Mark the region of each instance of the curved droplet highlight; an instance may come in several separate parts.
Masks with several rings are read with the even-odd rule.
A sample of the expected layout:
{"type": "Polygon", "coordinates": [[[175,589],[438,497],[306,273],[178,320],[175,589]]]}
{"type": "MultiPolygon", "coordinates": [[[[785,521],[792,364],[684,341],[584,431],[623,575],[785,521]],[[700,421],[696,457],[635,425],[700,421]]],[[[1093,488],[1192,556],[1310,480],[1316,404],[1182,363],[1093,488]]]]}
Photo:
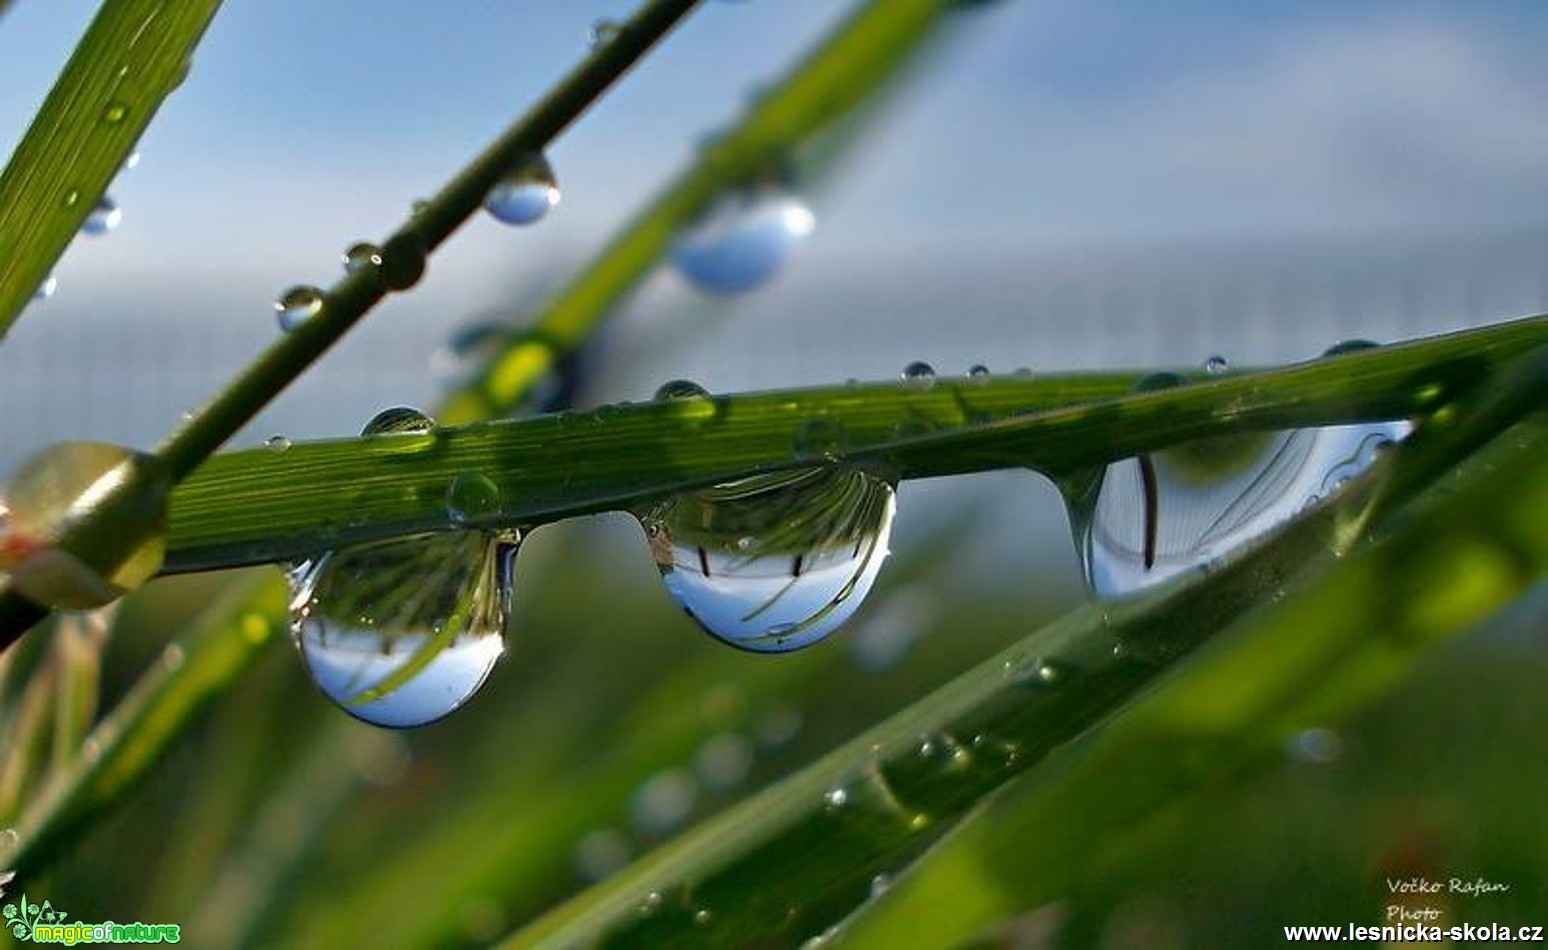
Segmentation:
{"type": "Polygon", "coordinates": [[[288,290],[276,300],[274,306],[277,323],[282,331],[289,332],[319,314],[323,308],[324,298],[322,293],[318,288],[310,286],[297,286],[288,290]]]}
{"type": "Polygon", "coordinates": [[[829,466],[751,477],[670,498],[641,518],[667,591],[708,633],[733,646],[755,652],[784,652],[808,646],[829,635],[853,615],[867,595],[886,556],[895,506],[894,488],[887,480],[854,467],[829,466]]]}
{"type": "Polygon", "coordinates": [[[537,223],[561,202],[561,193],[553,168],[545,156],[532,152],[523,158],[494,186],[486,197],[484,207],[496,219],[507,224],[521,226],[537,223]]]}
{"type": "Polygon", "coordinates": [[[742,294],[763,285],[777,273],[795,247],[814,231],[816,217],[800,199],[783,192],[760,189],[728,195],[681,235],[671,249],[671,261],[680,274],[698,289],[719,294],[742,294]]]}
{"type": "Polygon", "coordinates": [[[1370,466],[1381,451],[1405,437],[1413,427],[1406,420],[1221,437],[1189,443],[1108,465],[1089,500],[1071,500],[1071,515],[1088,585],[1098,596],[1118,596],[1151,587],[1189,570],[1207,566],[1260,538],[1370,466]]]}
{"type": "Polygon", "coordinates": [[[291,634],[309,675],[325,695],[352,716],[379,726],[405,728],[433,722],[460,707],[479,690],[502,653],[517,544],[514,536],[475,531],[460,531],[351,546],[300,564],[292,571],[291,634]]]}

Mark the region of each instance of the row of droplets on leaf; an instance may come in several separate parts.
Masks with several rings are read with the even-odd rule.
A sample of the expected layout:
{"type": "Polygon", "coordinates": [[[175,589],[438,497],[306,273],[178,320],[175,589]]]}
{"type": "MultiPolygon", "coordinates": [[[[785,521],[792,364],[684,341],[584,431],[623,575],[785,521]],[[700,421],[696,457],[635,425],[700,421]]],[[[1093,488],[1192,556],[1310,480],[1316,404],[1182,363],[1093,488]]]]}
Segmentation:
{"type": "MultiPolygon", "coordinates": [[[[677,494],[635,511],[668,594],[704,630],[727,645],[759,653],[791,651],[820,642],[849,620],[867,598],[887,554],[896,501],[894,478],[868,466],[831,461],[677,494]]],[[[434,721],[461,705],[479,689],[501,655],[521,530],[474,528],[350,547],[311,558],[293,568],[292,631],[306,667],[323,692],[353,715],[380,725],[402,727],[434,721]]],[[[1152,587],[1189,570],[1206,569],[1333,493],[1413,428],[1407,420],[1213,438],[1118,461],[1065,488],[1086,582],[1097,596],[1118,597],[1152,587]]],[[[499,509],[498,490],[489,479],[467,472],[448,486],[447,504],[455,519],[477,525],[499,509]]],[[[434,421],[415,410],[384,411],[363,433],[384,438],[433,438],[434,421]]],[[[658,391],[657,399],[703,399],[703,389],[677,380],[658,391]]],[[[902,374],[905,386],[929,385],[936,376],[927,364],[915,363],[902,374]]],[[[1157,374],[1139,383],[1141,391],[1182,384],[1175,374],[1157,374]]],[[[1212,357],[1205,371],[1224,374],[1225,361],[1212,357]]],[[[968,377],[981,380],[988,373],[975,366],[968,377]]]]}
{"type": "MultiPolygon", "coordinates": [[[[753,290],[774,277],[794,248],[815,229],[815,217],[806,204],[779,185],[761,183],[732,191],[694,220],[674,242],[669,256],[676,270],[696,288],[716,294],[736,294],[753,290]]],[[[539,222],[561,202],[561,191],[552,166],[544,155],[533,153],[523,156],[487,195],[483,206],[493,218],[508,225],[525,226],[539,222]]],[[[288,332],[320,314],[325,303],[325,293],[316,286],[298,285],[282,293],[273,305],[280,328],[288,332]]],[[[381,272],[390,266],[390,252],[364,241],[349,248],[341,257],[346,273],[381,272]]],[[[384,274],[386,284],[398,289],[402,281],[384,274]]]]}
{"type": "MultiPolygon", "coordinates": [[[[88,236],[98,236],[110,233],[118,229],[123,219],[123,210],[111,195],[103,194],[93,206],[82,223],[80,232],[88,236]]],[[[36,301],[50,298],[58,290],[58,277],[50,273],[36,289],[33,296],[36,301]]],[[[130,170],[137,166],[140,160],[140,152],[132,152],[123,163],[122,170],[130,170]]],[[[66,203],[73,203],[67,195],[66,203]]]]}

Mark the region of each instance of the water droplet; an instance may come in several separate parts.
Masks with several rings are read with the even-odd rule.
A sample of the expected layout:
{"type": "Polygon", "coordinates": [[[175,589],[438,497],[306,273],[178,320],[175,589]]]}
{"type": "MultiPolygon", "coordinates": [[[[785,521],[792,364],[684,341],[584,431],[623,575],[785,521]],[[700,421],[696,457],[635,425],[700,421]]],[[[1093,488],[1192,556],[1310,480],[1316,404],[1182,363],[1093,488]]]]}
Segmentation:
{"type": "Polygon", "coordinates": [[[652,891],[643,898],[639,904],[638,911],[641,916],[649,916],[654,914],[659,911],[663,903],[663,898],[660,892],[652,891]]]}
{"type": "Polygon", "coordinates": [[[498,512],[500,503],[500,492],[498,487],[491,479],[477,472],[463,472],[454,477],[448,487],[446,499],[447,512],[456,524],[468,524],[489,517],[498,512]]]}
{"type": "Polygon", "coordinates": [[[577,845],[574,858],[575,871],[582,880],[593,883],[605,879],[624,867],[633,858],[634,846],[628,836],[616,829],[608,828],[589,832],[577,845]]]}
{"type": "Polygon", "coordinates": [[[823,797],[825,808],[830,811],[835,811],[844,807],[848,802],[848,793],[842,786],[828,790],[823,797]]]}
{"type": "Polygon", "coordinates": [[[1412,427],[1408,422],[1398,421],[1223,437],[1184,444],[1112,464],[1102,474],[1099,488],[1085,499],[1070,499],[1071,514],[1088,584],[1100,596],[1118,596],[1152,586],[1189,570],[1207,566],[1265,535],[1335,487],[1369,467],[1383,446],[1405,437],[1412,427]]]}
{"type": "Polygon", "coordinates": [[[612,42],[621,33],[621,25],[616,21],[609,18],[600,18],[595,20],[589,29],[588,40],[591,49],[598,49],[612,42]]]}
{"type": "Polygon", "coordinates": [[[700,927],[708,927],[713,921],[713,914],[708,908],[701,908],[695,911],[693,918],[694,925],[700,927]]]}
{"type": "Polygon", "coordinates": [[[754,749],[749,739],[737,733],[721,733],[711,737],[702,744],[695,756],[695,772],[704,785],[715,791],[724,791],[734,787],[743,781],[750,772],[754,759],[754,749]]]}
{"type": "Polygon", "coordinates": [[[83,233],[95,236],[109,233],[117,229],[122,222],[123,212],[111,196],[103,195],[88,214],[81,227],[83,233]]]}
{"type": "Polygon", "coordinates": [[[272,436],[265,441],[265,447],[270,451],[277,454],[287,451],[291,446],[291,440],[283,435],[276,434],[272,436]]]}
{"type": "Polygon", "coordinates": [[[1288,750],[1292,757],[1311,764],[1326,765],[1336,760],[1342,752],[1343,744],[1341,737],[1334,731],[1323,728],[1308,728],[1297,732],[1289,739],[1288,750]]]}
{"type": "Polygon", "coordinates": [[[1330,357],[1370,349],[1377,348],[1378,344],[1372,341],[1363,339],[1351,339],[1337,343],[1324,351],[1323,356],[1330,357]]]}
{"type": "Polygon", "coordinates": [[[658,773],[649,779],[635,792],[630,805],[631,824],[637,833],[649,836],[663,836],[672,832],[688,818],[696,805],[698,792],[697,786],[691,774],[681,769],[673,769],[658,773]]]}
{"type": "Polygon", "coordinates": [[[323,293],[314,286],[297,286],[288,290],[276,300],[274,306],[279,327],[283,331],[291,331],[321,312],[324,304],[323,293]]]}
{"type": "Polygon", "coordinates": [[[892,485],[873,474],[849,467],[825,467],[755,476],[674,497],[660,504],[643,519],[654,557],[670,595],[708,632],[732,646],[759,652],[782,652],[807,646],[830,634],[856,611],[872,585],[886,555],[895,503],[892,485]],[[758,540],[751,553],[745,553],[738,542],[749,536],[758,540]]]}
{"type": "Polygon", "coordinates": [[[401,291],[414,286],[424,275],[427,265],[427,250],[422,236],[417,231],[406,231],[393,235],[382,248],[379,272],[384,283],[392,290],[401,291]]]}
{"type": "Polygon", "coordinates": [[[1212,355],[1204,361],[1204,369],[1207,374],[1212,375],[1219,375],[1224,373],[1228,370],[1229,365],[1225,357],[1218,355],[1212,355]]]}
{"type": "Polygon", "coordinates": [[[395,406],[378,412],[366,425],[361,432],[363,436],[390,434],[419,434],[433,431],[435,423],[431,417],[416,409],[404,406],[395,406]]]}
{"type": "Polygon", "coordinates": [[[114,100],[107,103],[102,110],[101,117],[106,123],[115,125],[123,122],[127,117],[130,110],[127,104],[118,100],[114,100]]]}
{"type": "Polygon", "coordinates": [[[522,158],[490,191],[484,202],[485,209],[499,221],[512,225],[528,225],[539,221],[561,202],[561,194],[554,171],[546,158],[542,154],[530,153],[522,158]]]}
{"type": "Polygon", "coordinates": [[[48,299],[57,291],[58,285],[58,281],[57,276],[51,273],[42,281],[34,293],[33,299],[38,300],[48,299]]]}
{"type": "Polygon", "coordinates": [[[124,160],[121,167],[121,171],[130,171],[136,168],[142,159],[141,151],[135,150],[129,153],[124,160]]]}
{"type": "Polygon", "coordinates": [[[710,394],[701,386],[689,380],[677,379],[663,384],[656,391],[653,398],[657,401],[665,401],[706,397],[710,394]]]}
{"type": "Polygon", "coordinates": [[[137,588],[159,571],[165,552],[166,506],[171,484],[155,458],[119,446],[97,442],[68,442],[51,445],[22,463],[0,497],[0,576],[33,601],[55,608],[77,610],[100,607],[137,588]],[[79,555],[57,546],[57,542],[71,526],[89,518],[100,521],[104,535],[134,542],[123,557],[108,557],[106,548],[79,555]]]}
{"type": "Polygon", "coordinates": [[[344,270],[350,274],[373,270],[382,266],[383,260],[381,248],[374,244],[367,242],[358,242],[347,249],[341,257],[344,270]]]}
{"type": "Polygon", "coordinates": [[[916,361],[908,364],[904,369],[901,375],[902,380],[911,387],[921,389],[927,389],[934,385],[935,379],[935,371],[929,363],[921,361],[916,361]]]}
{"type": "Polygon", "coordinates": [[[291,632],[308,672],[324,694],[356,718],[378,725],[399,728],[421,725],[439,719],[462,705],[480,688],[502,652],[517,543],[508,536],[475,531],[460,531],[352,546],[331,552],[300,565],[292,573],[291,632]]]}
{"type": "Polygon", "coordinates": [[[813,231],[816,219],[807,205],[788,193],[761,188],[737,193],[722,199],[678,238],[671,251],[672,263],[682,276],[701,290],[725,295],[748,292],[764,284],[779,270],[793,249],[813,231]]]}
{"type": "Polygon", "coordinates": [[[839,422],[823,417],[814,417],[803,422],[797,432],[792,446],[799,456],[806,457],[835,458],[847,448],[849,441],[847,432],[839,422]]]}
{"type": "Polygon", "coordinates": [[[79,204],[82,196],[80,190],[75,188],[71,188],[66,191],[61,201],[61,206],[67,209],[72,208],[79,204]]]}
{"type": "Polygon", "coordinates": [[[990,370],[985,364],[975,364],[969,368],[966,375],[972,382],[979,383],[987,382],[992,375],[990,370]]]}
{"type": "Polygon", "coordinates": [[[890,889],[891,883],[891,879],[885,874],[878,874],[872,878],[870,885],[869,895],[871,899],[876,899],[880,897],[890,889]]]}

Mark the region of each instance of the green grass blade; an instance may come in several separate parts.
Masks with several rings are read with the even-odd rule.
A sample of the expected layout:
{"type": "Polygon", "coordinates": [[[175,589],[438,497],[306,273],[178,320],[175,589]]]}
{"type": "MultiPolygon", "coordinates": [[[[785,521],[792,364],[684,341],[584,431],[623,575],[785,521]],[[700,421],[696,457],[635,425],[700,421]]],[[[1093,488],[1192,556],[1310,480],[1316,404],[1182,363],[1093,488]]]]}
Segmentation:
{"type": "Polygon", "coordinates": [[[883,466],[901,478],[913,478],[1018,466],[1062,473],[1185,440],[1249,429],[1277,429],[1423,414],[1484,378],[1496,364],[1548,336],[1546,317],[1307,362],[1283,369],[1201,380],[1196,386],[1110,398],[1132,387],[1133,374],[939,382],[926,391],[892,383],[650,403],[447,430],[434,434],[302,443],[279,453],[260,449],[216,457],[174,495],[167,569],[180,571],[301,557],[342,544],[474,524],[527,525],[600,510],[626,508],[672,492],[771,470],[844,459],[883,466]],[[451,486],[468,477],[482,480],[491,501],[471,519],[446,503],[451,486]]]}
{"type": "Polygon", "coordinates": [[[190,57],[219,5],[219,0],[107,0],[86,32],[0,177],[0,339],[4,336],[58,260],[131,151],[166,96],[180,84],[188,72],[190,57]]]}
{"type": "Polygon", "coordinates": [[[841,931],[841,946],[889,947],[903,940],[941,946],[960,943],[994,921],[1063,897],[1077,881],[1101,867],[1109,874],[1139,837],[1186,803],[1190,795],[1281,759],[1287,740],[1301,729],[1325,725],[1401,686],[1427,647],[1463,631],[1511,601],[1548,570],[1548,428],[1540,417],[1535,427],[1509,432],[1486,458],[1478,460],[1453,494],[1403,525],[1393,537],[1350,560],[1303,592],[1248,619],[1088,745],[1027,776],[942,843],[874,904],[866,907],[841,931]]]}
{"type": "MultiPolygon", "coordinates": [[[[794,941],[816,934],[865,899],[872,876],[895,867],[990,792],[1112,714],[1196,646],[1257,606],[1268,592],[1283,591],[1323,574],[1349,547],[1351,525],[1382,529],[1404,522],[1412,498],[1489,440],[1540,405],[1548,382],[1541,351],[1524,358],[1466,403],[1448,409],[1449,421],[1428,427],[1358,481],[1334,504],[1313,510],[1263,545],[1210,572],[1138,600],[1083,607],[988,661],[792,777],[760,793],[546,916],[513,938],[515,946],[684,939],[695,932],[695,919],[710,914],[717,939],[733,943],[763,933],[794,941]]],[[[1514,458],[1539,457],[1544,434],[1539,427],[1500,438],[1514,458]]],[[[1542,534],[1540,504],[1522,530],[1542,534]]],[[[1473,467],[1474,476],[1490,471],[1495,458],[1473,467]]]]}

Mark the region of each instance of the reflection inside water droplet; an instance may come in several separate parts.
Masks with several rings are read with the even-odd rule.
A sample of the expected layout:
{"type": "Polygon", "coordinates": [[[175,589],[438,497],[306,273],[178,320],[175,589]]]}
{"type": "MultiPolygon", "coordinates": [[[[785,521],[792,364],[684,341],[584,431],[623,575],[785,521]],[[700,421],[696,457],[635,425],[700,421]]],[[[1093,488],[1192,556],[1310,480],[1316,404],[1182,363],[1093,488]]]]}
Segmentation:
{"type": "Polygon", "coordinates": [[[792,651],[824,638],[855,613],[873,583],[885,556],[896,502],[890,482],[858,469],[834,466],[757,476],[677,496],[659,505],[642,519],[666,587],[671,596],[712,635],[738,648],[762,652],[792,651]]]}
{"type": "Polygon", "coordinates": [[[604,46],[616,38],[621,31],[621,25],[616,21],[609,18],[600,18],[595,20],[589,29],[588,38],[589,45],[594,49],[604,46]]]}
{"type": "Polygon", "coordinates": [[[749,291],[765,283],[779,270],[794,247],[813,231],[816,219],[808,207],[794,196],[780,191],[761,188],[732,194],[723,199],[678,238],[671,251],[671,259],[678,272],[699,289],[715,293],[734,294],[749,291]]]}
{"type": "Polygon", "coordinates": [[[309,286],[298,286],[290,289],[278,298],[274,305],[277,321],[281,330],[287,332],[294,329],[321,312],[323,305],[323,295],[317,288],[309,286]]]}
{"type": "Polygon", "coordinates": [[[514,536],[466,530],[348,547],[301,564],[292,573],[291,631],[308,673],[324,694],[356,718],[378,725],[398,728],[421,725],[439,719],[465,703],[479,688],[502,653],[516,547],[514,536]]]}
{"type": "Polygon", "coordinates": [[[1071,499],[1071,512],[1088,584],[1099,596],[1117,596],[1149,587],[1190,569],[1206,566],[1257,539],[1369,467],[1381,451],[1407,435],[1412,427],[1406,420],[1224,437],[1190,443],[1111,464],[1101,477],[1100,486],[1090,500],[1071,499]]]}
{"type": "Polygon", "coordinates": [[[538,221],[561,202],[561,194],[554,171],[546,158],[540,154],[533,153],[523,157],[491,190],[484,201],[485,209],[500,222],[513,225],[528,225],[538,221]]]}

